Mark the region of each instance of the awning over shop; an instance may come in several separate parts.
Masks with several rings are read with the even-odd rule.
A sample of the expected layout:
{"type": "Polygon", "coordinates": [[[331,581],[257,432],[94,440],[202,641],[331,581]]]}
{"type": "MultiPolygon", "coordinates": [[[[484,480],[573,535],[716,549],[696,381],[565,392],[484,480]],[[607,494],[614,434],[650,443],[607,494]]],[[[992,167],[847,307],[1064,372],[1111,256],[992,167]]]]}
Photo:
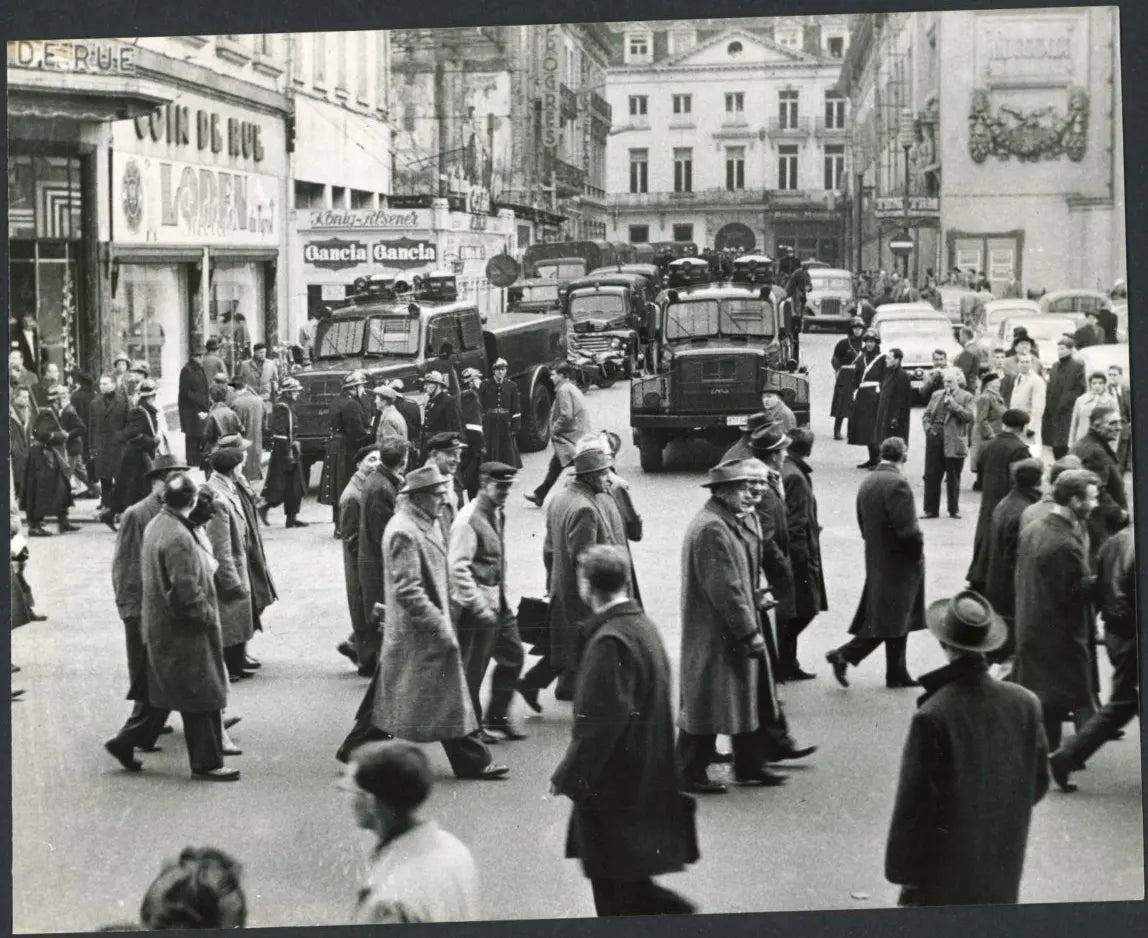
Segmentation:
{"type": "Polygon", "coordinates": [[[121,120],[147,114],[175,99],[175,90],[149,80],[129,76],[40,71],[10,68],[8,72],[8,112],[11,117],[101,122],[121,120]]]}

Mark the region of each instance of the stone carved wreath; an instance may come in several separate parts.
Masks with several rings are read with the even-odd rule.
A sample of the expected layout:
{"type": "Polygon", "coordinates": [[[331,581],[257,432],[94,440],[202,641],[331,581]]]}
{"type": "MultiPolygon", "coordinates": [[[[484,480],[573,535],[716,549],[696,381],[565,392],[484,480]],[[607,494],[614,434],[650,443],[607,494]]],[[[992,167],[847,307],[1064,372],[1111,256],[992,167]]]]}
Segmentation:
{"type": "Polygon", "coordinates": [[[1006,160],[1014,157],[1023,162],[1058,159],[1063,155],[1076,162],[1082,161],[1086,151],[1089,104],[1087,92],[1082,88],[1070,88],[1067,110],[1062,113],[1050,106],[1023,112],[1001,105],[995,115],[991,112],[988,92],[982,88],[973,90],[969,118],[969,152],[975,163],[982,163],[990,155],[1006,160]]]}

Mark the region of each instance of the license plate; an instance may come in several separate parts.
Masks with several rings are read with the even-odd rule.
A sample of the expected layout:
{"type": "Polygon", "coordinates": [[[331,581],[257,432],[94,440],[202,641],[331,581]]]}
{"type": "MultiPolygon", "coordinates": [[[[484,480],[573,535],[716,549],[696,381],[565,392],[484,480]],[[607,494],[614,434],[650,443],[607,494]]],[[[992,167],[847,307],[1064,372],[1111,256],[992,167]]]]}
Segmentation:
{"type": "Polygon", "coordinates": [[[738,427],[743,427],[747,426],[748,420],[748,415],[735,415],[726,417],[726,422],[727,426],[738,427]]]}

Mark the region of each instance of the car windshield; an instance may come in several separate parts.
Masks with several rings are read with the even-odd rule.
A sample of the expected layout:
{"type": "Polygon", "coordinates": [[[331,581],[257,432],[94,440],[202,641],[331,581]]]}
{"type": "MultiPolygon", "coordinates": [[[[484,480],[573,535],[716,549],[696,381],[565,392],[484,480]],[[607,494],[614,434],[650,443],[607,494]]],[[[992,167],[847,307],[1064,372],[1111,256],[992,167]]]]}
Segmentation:
{"type": "Polygon", "coordinates": [[[317,329],[316,349],[316,359],[337,359],[360,355],[364,330],[364,320],[360,318],[336,320],[321,324],[317,329]]]}
{"type": "Polygon", "coordinates": [[[1018,308],[1014,307],[1003,307],[998,309],[990,310],[987,315],[987,322],[989,326],[999,326],[1000,323],[1011,316],[1015,317],[1018,312],[1018,308]]]}
{"type": "Polygon", "coordinates": [[[419,319],[412,317],[392,317],[374,317],[370,319],[366,353],[367,356],[398,356],[405,357],[414,356],[419,349],[418,336],[419,319]]]}
{"type": "Polygon", "coordinates": [[[759,299],[705,299],[673,304],[667,308],[666,331],[666,340],[699,337],[711,337],[717,335],[767,337],[773,337],[772,307],[759,299]]]}
{"type": "Polygon", "coordinates": [[[813,290],[818,291],[830,291],[852,293],[852,283],[851,278],[843,276],[819,276],[816,271],[811,271],[810,276],[813,290]]]}
{"type": "Polygon", "coordinates": [[[570,303],[570,317],[575,321],[610,319],[615,319],[626,315],[626,307],[624,297],[620,294],[595,293],[572,297],[570,303]]]}
{"type": "Polygon", "coordinates": [[[558,283],[556,279],[552,283],[526,285],[521,288],[522,296],[522,302],[532,303],[549,302],[557,302],[558,296],[558,283]]]}
{"type": "Polygon", "coordinates": [[[1064,296],[1047,302],[1047,312],[1054,313],[1085,312],[1099,310],[1103,304],[1103,298],[1080,294],[1064,296]]]}
{"type": "Polygon", "coordinates": [[[1001,339],[1011,340],[1014,328],[1021,327],[1025,328],[1028,334],[1039,346],[1045,343],[1052,345],[1065,333],[1073,334],[1077,329],[1075,321],[1068,317],[1043,316],[1039,318],[1018,320],[1018,319],[1009,320],[1003,323],[1000,334],[1001,339]]]}
{"type": "Polygon", "coordinates": [[[540,260],[535,263],[538,278],[557,280],[569,280],[586,275],[586,265],[584,261],[578,260],[568,260],[559,262],[544,260],[540,260]]]}

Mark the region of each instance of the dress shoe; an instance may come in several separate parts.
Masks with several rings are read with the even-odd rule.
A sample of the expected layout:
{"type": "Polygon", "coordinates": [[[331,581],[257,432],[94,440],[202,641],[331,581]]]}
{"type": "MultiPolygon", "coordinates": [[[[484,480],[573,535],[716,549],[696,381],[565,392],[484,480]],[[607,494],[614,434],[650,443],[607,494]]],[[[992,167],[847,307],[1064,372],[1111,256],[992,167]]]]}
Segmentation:
{"type": "Polygon", "coordinates": [[[50,537],[53,535],[42,526],[36,526],[30,528],[28,531],[28,535],[34,537],[50,537]]]}
{"type": "Polygon", "coordinates": [[[160,731],[161,735],[170,735],[174,733],[174,728],[170,726],[166,725],[160,731]]]}
{"type": "Polygon", "coordinates": [[[799,666],[787,672],[786,676],[788,680],[795,681],[803,681],[815,679],[817,674],[805,671],[799,666]]]}
{"type": "Polygon", "coordinates": [[[336,645],[336,650],[356,665],[358,662],[357,653],[350,641],[345,640],[336,645]]]}
{"type": "Polygon", "coordinates": [[[252,677],[254,673],[244,670],[238,670],[240,671],[228,672],[229,679],[234,682],[252,677]]]}
{"type": "Polygon", "coordinates": [[[223,728],[226,730],[231,728],[238,724],[242,720],[242,716],[230,716],[223,719],[223,728]]]}
{"type": "Polygon", "coordinates": [[[959,512],[953,512],[949,513],[949,518],[956,520],[960,520],[961,516],[959,512]]]}
{"type": "Polygon", "coordinates": [[[531,709],[536,713],[542,713],[542,708],[538,700],[539,689],[520,682],[516,685],[517,691],[531,709]]]}
{"type": "Polygon", "coordinates": [[[826,654],[826,660],[831,664],[835,678],[842,687],[849,688],[849,683],[847,676],[848,663],[839,651],[833,650],[826,654]]]}
{"type": "Polygon", "coordinates": [[[11,701],[17,701],[25,693],[25,689],[13,689],[11,692],[11,701]]]}
{"type": "Polygon", "coordinates": [[[238,756],[243,754],[242,750],[232,743],[229,745],[224,745],[222,749],[223,756],[238,756]]]}
{"type": "Polygon", "coordinates": [[[17,673],[21,671],[20,667],[12,663],[11,668],[11,673],[17,673]]]}
{"type": "Polygon", "coordinates": [[[843,438],[842,434],[839,432],[835,432],[833,438],[836,441],[841,441],[843,438]]]}
{"type": "Polygon", "coordinates": [[[377,661],[365,662],[357,665],[356,671],[359,677],[369,678],[373,677],[377,667],[377,661]]]}
{"type": "Polygon", "coordinates": [[[563,687],[560,683],[555,690],[555,699],[562,702],[573,702],[573,690],[568,687],[563,687]]]}
{"type": "Polygon", "coordinates": [[[506,740],[517,741],[528,738],[528,734],[524,733],[513,723],[507,718],[499,719],[488,719],[486,723],[486,728],[488,732],[498,735],[506,740]]]}
{"type": "Polygon", "coordinates": [[[65,521],[58,524],[58,531],[61,533],[66,533],[77,532],[81,530],[79,526],[71,524],[70,522],[65,521]]]}
{"type": "Polygon", "coordinates": [[[114,512],[109,509],[99,512],[98,519],[99,521],[109,527],[113,532],[117,531],[117,526],[115,522],[115,517],[114,512]]]}
{"type": "Polygon", "coordinates": [[[106,751],[119,761],[123,768],[129,771],[140,771],[143,767],[141,762],[134,758],[133,747],[117,738],[112,738],[104,743],[106,751]]]}
{"type": "Polygon", "coordinates": [[[192,778],[199,780],[224,782],[235,781],[240,778],[240,772],[238,769],[229,767],[220,767],[215,769],[204,771],[192,771],[192,778]]]}
{"type": "Polygon", "coordinates": [[[939,513],[925,513],[919,516],[924,520],[930,520],[939,518],[939,513]]]}
{"type": "Polygon", "coordinates": [[[46,621],[48,617],[45,615],[43,615],[32,612],[29,617],[30,621],[46,621]]]}
{"type": "Polygon", "coordinates": [[[286,523],[286,528],[301,528],[308,527],[310,523],[299,520],[296,518],[289,518],[286,523]]]}
{"type": "Polygon", "coordinates": [[[149,746],[142,746],[138,747],[140,751],[146,753],[150,754],[159,752],[163,751],[161,746],[153,744],[149,746]]]}
{"type": "Polygon", "coordinates": [[[363,738],[354,741],[350,747],[347,740],[338,748],[335,759],[344,764],[348,763],[351,755],[355,749],[364,744],[374,742],[388,741],[394,739],[393,735],[373,727],[363,738]]]}
{"type": "Polygon", "coordinates": [[[262,667],[262,663],[249,657],[245,657],[243,664],[244,670],[257,670],[262,667]]]}
{"type": "Polygon", "coordinates": [[[542,508],[543,500],[533,493],[524,493],[525,500],[536,507],[542,508]]]}
{"type": "Polygon", "coordinates": [[[1058,758],[1059,753],[1053,753],[1049,759],[1050,772],[1055,783],[1062,792],[1071,793],[1078,790],[1078,786],[1074,783],[1070,781],[1070,773],[1072,771],[1062,758],[1058,758]]]}
{"type": "Polygon", "coordinates": [[[722,794],[727,793],[728,789],[726,785],[708,778],[702,778],[685,782],[680,789],[684,792],[694,794],[722,794]]]}
{"type": "Polygon", "coordinates": [[[499,743],[500,739],[484,729],[477,730],[477,738],[486,745],[493,745],[499,743]]]}
{"type": "Polygon", "coordinates": [[[739,785],[748,786],[776,787],[785,784],[787,780],[787,776],[772,771],[764,767],[759,770],[745,775],[735,775],[734,782],[739,785]]]}
{"type": "Polygon", "coordinates": [[[910,688],[921,686],[919,682],[907,674],[886,679],[886,687],[891,689],[910,688]]]}
{"type": "Polygon", "coordinates": [[[814,745],[799,747],[792,743],[783,748],[766,761],[773,762],[791,761],[804,758],[812,754],[817,751],[818,747],[814,745]]]}
{"type": "Polygon", "coordinates": [[[497,780],[505,778],[509,775],[510,770],[507,766],[495,763],[490,763],[476,773],[471,775],[459,776],[461,778],[473,780],[497,780]]]}
{"type": "Polygon", "coordinates": [[[268,517],[268,513],[271,507],[265,504],[257,505],[257,512],[261,521],[264,526],[270,526],[270,522],[268,517]]]}

